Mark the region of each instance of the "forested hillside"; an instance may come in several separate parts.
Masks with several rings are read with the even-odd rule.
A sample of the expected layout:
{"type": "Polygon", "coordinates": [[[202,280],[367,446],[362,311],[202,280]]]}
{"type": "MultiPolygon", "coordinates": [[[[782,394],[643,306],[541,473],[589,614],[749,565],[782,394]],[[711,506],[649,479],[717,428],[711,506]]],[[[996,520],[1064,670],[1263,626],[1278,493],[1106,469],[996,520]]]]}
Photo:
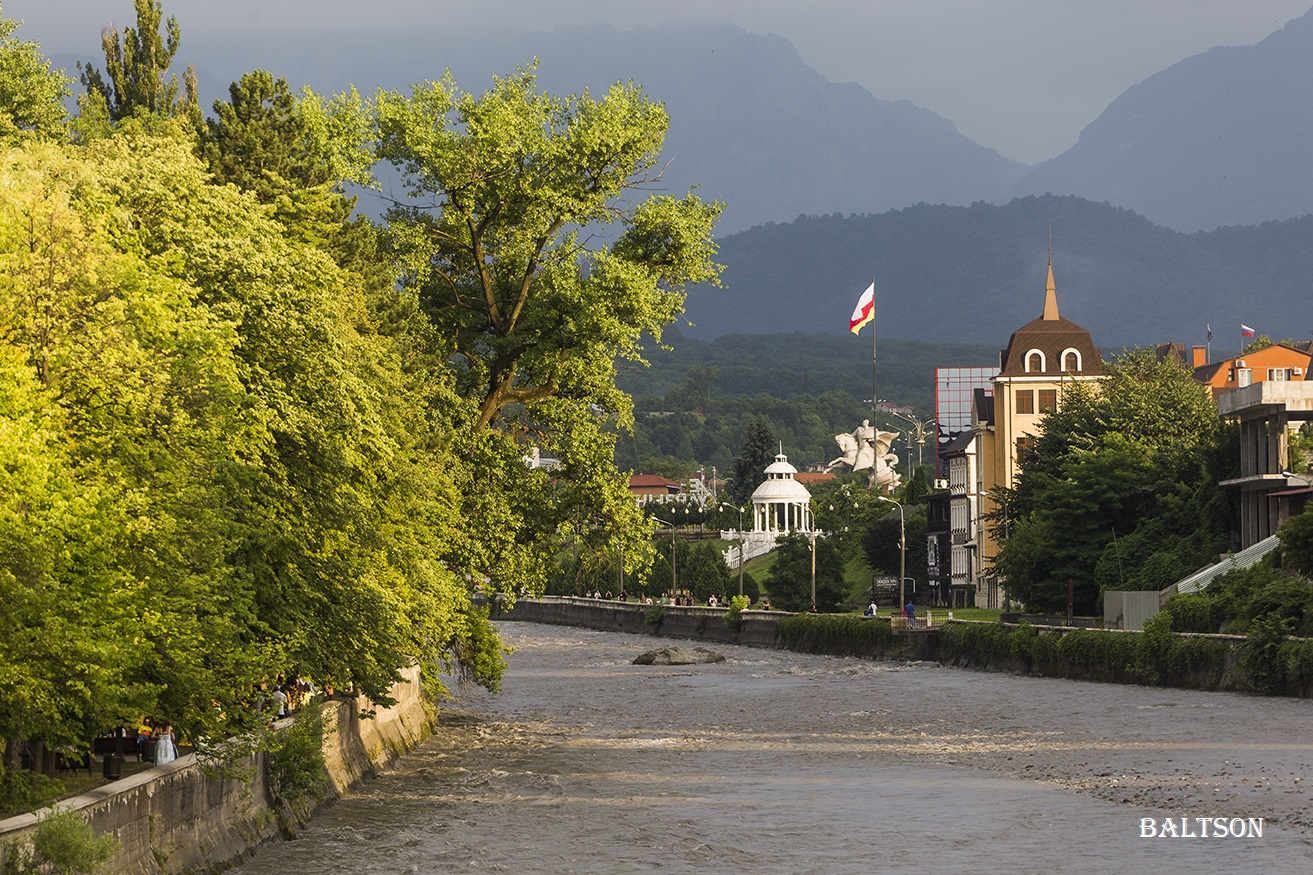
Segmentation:
{"type": "Polygon", "coordinates": [[[1050,230],[1058,298],[1062,315],[1091,330],[1095,344],[1111,355],[1124,347],[1170,341],[1204,343],[1206,325],[1214,328],[1216,349],[1238,349],[1241,321],[1276,336],[1307,339],[1313,332],[1313,296],[1308,289],[1313,270],[1313,216],[1188,235],[1157,226],[1131,211],[1073,197],[1024,197],[1002,206],[979,203],[966,207],[920,205],[877,215],[805,217],[736,234],[722,240],[720,258],[726,266],[723,289],[694,288],[688,301],[689,334],[703,339],[729,333],[775,333],[781,330],[842,334],[860,290],[875,277],[877,325],[882,337],[1003,346],[1011,332],[1042,311],[1050,230]]]}
{"type": "MultiPolygon", "coordinates": [[[[741,447],[749,423],[758,415],[768,423],[798,467],[823,463],[839,455],[833,435],[850,431],[871,414],[872,351],[869,327],[861,336],[808,334],[726,335],[709,342],[670,332],[665,338],[671,348],[650,351],[651,368],[628,368],[620,374],[619,385],[634,394],[637,414],[634,438],[623,437],[617,451],[621,467],[683,474],[697,467],[724,469],[741,447]]],[[[915,416],[925,421],[934,417],[934,368],[997,365],[999,349],[985,346],[892,340],[877,342],[879,398],[899,407],[911,407],[915,416]]],[[[885,428],[907,428],[909,423],[883,413],[876,419],[885,428]]],[[[902,446],[897,451],[907,461],[902,446]]]]}

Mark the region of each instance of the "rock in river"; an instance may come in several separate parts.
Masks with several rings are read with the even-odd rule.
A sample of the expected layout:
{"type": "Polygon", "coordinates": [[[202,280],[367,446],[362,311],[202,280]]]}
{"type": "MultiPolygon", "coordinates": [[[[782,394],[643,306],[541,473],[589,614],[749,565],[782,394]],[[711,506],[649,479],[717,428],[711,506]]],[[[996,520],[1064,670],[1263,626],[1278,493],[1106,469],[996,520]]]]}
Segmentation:
{"type": "Polygon", "coordinates": [[[702,647],[689,648],[685,647],[670,647],[645,652],[634,659],[632,664],[641,665],[687,665],[724,662],[726,657],[702,647]]]}

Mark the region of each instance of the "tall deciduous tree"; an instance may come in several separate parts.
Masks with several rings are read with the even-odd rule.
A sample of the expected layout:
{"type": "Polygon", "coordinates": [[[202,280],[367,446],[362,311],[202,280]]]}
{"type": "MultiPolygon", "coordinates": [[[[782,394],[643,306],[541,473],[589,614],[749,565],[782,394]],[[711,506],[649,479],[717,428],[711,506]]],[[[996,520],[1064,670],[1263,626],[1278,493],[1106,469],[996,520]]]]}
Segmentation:
{"type": "Polygon", "coordinates": [[[379,156],[401,169],[410,198],[388,214],[395,252],[407,271],[406,279],[438,333],[450,342],[461,391],[479,402],[474,428],[485,429],[504,417],[508,409],[555,398],[579,400],[627,420],[630,401],[614,387],[616,358],[639,359],[643,334],[657,338],[682,310],[685,285],[715,281],[719,274],[711,232],[720,208],[694,197],[650,196],[631,206],[626,200],[651,181],[668,122],[664,109],[634,86],[614,85],[601,100],[588,95],[560,98],[538,91],[532,70],[501,78],[480,98],[460,91],[450,77],[414,87],[410,95],[382,92],[377,101],[379,156]],[[622,230],[610,245],[593,243],[617,225],[622,230]]]}
{"type": "Polygon", "coordinates": [[[847,594],[843,574],[843,561],[837,545],[828,538],[817,538],[814,542],[804,535],[795,534],[780,539],[766,587],[775,607],[795,611],[809,610],[811,602],[812,564],[812,548],[816,550],[815,562],[816,576],[816,607],[821,612],[841,611],[847,594]]]}
{"type": "Polygon", "coordinates": [[[191,67],[186,69],[181,97],[176,75],[170,75],[169,70],[181,43],[180,29],[174,15],[164,19],[160,0],[134,0],[137,26],[120,29],[112,26],[102,27],[102,45],[106,66],[105,75],[90,64],[78,64],[86,94],[108,113],[109,120],[119,121],[141,112],[158,116],[189,115],[199,123],[195,74],[191,67]]]}
{"type": "MultiPolygon", "coordinates": [[[[640,196],[652,181],[667,122],[665,111],[634,86],[616,86],[599,99],[589,95],[561,98],[537,91],[533,71],[520,70],[479,97],[460,91],[449,76],[402,93],[380,92],[374,112],[377,157],[398,167],[408,195],[388,212],[388,250],[425,325],[412,327],[418,359],[453,379],[462,409],[446,411],[475,481],[462,488],[464,516],[481,522],[446,555],[450,564],[507,592],[541,587],[555,537],[585,532],[598,553],[622,555],[631,573],[648,563],[647,525],[614,466],[614,426],[632,427],[631,401],[615,384],[617,360],[641,361],[643,335],[657,339],[682,310],[686,284],[718,280],[711,231],[721,208],[697,197],[640,196]],[[538,445],[563,463],[552,479],[523,469],[528,444],[538,445]]],[[[351,129],[366,107],[347,94],[326,107],[317,130],[351,129]]]]}

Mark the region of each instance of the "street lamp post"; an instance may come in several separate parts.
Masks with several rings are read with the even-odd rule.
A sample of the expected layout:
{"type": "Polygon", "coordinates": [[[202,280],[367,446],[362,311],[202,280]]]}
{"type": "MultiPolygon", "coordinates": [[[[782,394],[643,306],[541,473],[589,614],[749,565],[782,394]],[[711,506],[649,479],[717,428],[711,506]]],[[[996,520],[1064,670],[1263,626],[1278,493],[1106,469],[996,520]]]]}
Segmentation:
{"type": "Polygon", "coordinates": [[[904,509],[901,503],[889,497],[881,495],[877,496],[878,500],[897,505],[900,517],[900,569],[899,584],[900,600],[899,609],[906,607],[905,595],[905,588],[906,546],[904,509]]]}
{"type": "Polygon", "coordinates": [[[677,592],[676,553],[675,527],[674,523],[667,523],[653,516],[654,521],[662,525],[669,526],[671,533],[671,543],[672,555],[671,559],[672,569],[672,576],[671,597],[673,598],[677,592]]]}
{"type": "Polygon", "coordinates": [[[923,452],[924,444],[927,438],[927,427],[937,422],[934,418],[922,421],[913,416],[890,409],[888,412],[895,416],[913,424],[914,430],[910,433],[904,433],[908,452],[908,463],[910,469],[910,457],[911,441],[914,434],[918,449],[918,469],[923,463],[923,452]]]}
{"type": "Polygon", "coordinates": [[[743,508],[738,506],[726,504],[722,502],[718,504],[718,508],[723,507],[729,507],[735,509],[738,514],[738,527],[736,531],[737,535],[739,583],[739,595],[744,596],[744,541],[742,527],[742,518],[743,508]]]}

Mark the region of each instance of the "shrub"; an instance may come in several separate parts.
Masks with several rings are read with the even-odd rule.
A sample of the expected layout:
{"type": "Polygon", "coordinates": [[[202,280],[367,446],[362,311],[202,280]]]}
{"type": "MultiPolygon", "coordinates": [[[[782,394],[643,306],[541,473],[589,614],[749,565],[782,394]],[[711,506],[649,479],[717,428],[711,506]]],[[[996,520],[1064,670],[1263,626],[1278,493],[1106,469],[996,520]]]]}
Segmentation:
{"type": "Polygon", "coordinates": [[[1284,669],[1287,688],[1294,694],[1306,696],[1313,692],[1313,641],[1305,640],[1301,641],[1287,640],[1280,645],[1278,655],[1284,669]]]}
{"type": "Polygon", "coordinates": [[[887,621],[860,618],[848,615],[808,614],[798,614],[782,619],[776,626],[776,639],[782,646],[799,652],[851,656],[881,656],[893,646],[892,631],[887,621]]]}
{"type": "Polygon", "coordinates": [[[742,611],[749,605],[749,597],[745,596],[732,596],[729,606],[723,617],[723,621],[727,629],[736,635],[741,631],[742,623],[742,611]]]}
{"type": "Polygon", "coordinates": [[[1221,624],[1221,619],[1217,612],[1218,600],[1206,593],[1176,593],[1168,597],[1165,610],[1172,617],[1172,630],[1178,632],[1216,633],[1221,624]]]}
{"type": "Polygon", "coordinates": [[[1276,614],[1268,614],[1252,620],[1248,637],[1243,650],[1241,664],[1253,689],[1271,695],[1280,693],[1285,679],[1286,668],[1281,658],[1281,649],[1293,622],[1276,614]]]}
{"type": "Polygon", "coordinates": [[[41,818],[33,833],[30,848],[24,848],[15,842],[8,844],[3,875],[64,875],[74,873],[98,873],[116,850],[117,843],[112,835],[98,835],[90,825],[74,812],[60,809],[41,818]]]}
{"type": "Polygon", "coordinates": [[[302,825],[307,820],[313,803],[322,797],[327,785],[327,775],[323,753],[323,743],[325,728],[322,701],[315,700],[300,709],[291,726],[270,734],[268,741],[266,764],[266,784],[273,806],[280,816],[280,824],[288,835],[294,832],[288,815],[295,816],[302,825]]]}

